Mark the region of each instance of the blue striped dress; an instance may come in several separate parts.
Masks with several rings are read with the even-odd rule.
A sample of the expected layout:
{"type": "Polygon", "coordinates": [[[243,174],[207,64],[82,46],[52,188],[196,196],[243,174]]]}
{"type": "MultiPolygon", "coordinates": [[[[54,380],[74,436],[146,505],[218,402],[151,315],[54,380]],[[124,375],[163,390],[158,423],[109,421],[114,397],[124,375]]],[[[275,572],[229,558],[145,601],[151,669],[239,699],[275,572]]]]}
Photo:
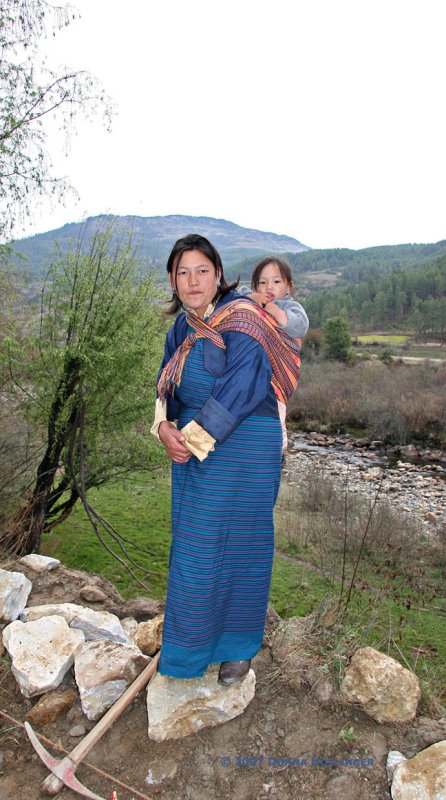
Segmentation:
{"type": "MultiPolygon", "coordinates": [[[[211,663],[252,658],[261,647],[271,579],[274,543],[273,512],[280,481],[282,433],[274,394],[266,398],[260,396],[258,406],[261,413],[252,413],[242,419],[224,440],[215,444],[215,448],[202,463],[194,456],[185,464],[172,464],[172,538],[164,625],[159,672],[177,678],[201,677],[211,663]]],[[[218,349],[208,341],[198,340],[187,356],[180,384],[175,394],[179,429],[193,419],[200,421],[200,412],[219,386],[225,383],[224,377],[217,378],[204,367],[205,348],[218,349]]],[[[229,369],[228,381],[218,396],[217,407],[224,402],[238,418],[244,414],[244,393],[249,390],[252,369],[269,369],[264,350],[245,334],[237,334],[237,369],[229,369]],[[243,365],[243,340],[246,340],[246,361],[243,365]],[[234,380],[240,382],[238,399],[234,380]],[[253,364],[253,347],[258,362],[253,364]]],[[[232,344],[227,340],[228,354],[232,344]]],[[[254,387],[259,385],[254,375],[254,387]]]]}

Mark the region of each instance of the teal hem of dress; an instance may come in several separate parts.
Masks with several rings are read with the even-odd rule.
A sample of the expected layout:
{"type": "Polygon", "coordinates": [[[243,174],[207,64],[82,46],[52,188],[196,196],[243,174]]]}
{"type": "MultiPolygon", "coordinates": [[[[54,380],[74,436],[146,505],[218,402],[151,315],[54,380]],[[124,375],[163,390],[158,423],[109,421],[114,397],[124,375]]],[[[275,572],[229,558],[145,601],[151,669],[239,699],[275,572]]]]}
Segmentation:
{"type": "Polygon", "coordinates": [[[202,678],[210,665],[229,661],[248,660],[253,659],[260,649],[263,641],[263,631],[249,634],[243,633],[227,633],[215,638],[208,647],[189,647],[167,643],[162,644],[158,672],[166,677],[182,679],[202,678]]]}

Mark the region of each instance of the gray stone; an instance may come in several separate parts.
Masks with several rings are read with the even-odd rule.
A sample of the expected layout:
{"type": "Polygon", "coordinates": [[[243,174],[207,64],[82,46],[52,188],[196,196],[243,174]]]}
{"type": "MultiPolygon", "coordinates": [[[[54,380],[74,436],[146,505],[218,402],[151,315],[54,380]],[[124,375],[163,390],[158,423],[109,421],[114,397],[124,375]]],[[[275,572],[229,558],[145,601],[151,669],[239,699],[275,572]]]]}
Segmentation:
{"type": "Polygon", "coordinates": [[[399,765],[407,760],[405,756],[399,751],[389,751],[387,758],[386,766],[386,770],[389,783],[392,781],[393,775],[396,769],[399,765]]]}
{"type": "Polygon", "coordinates": [[[149,725],[148,732],[149,738],[159,741],[183,737],[207,727],[211,727],[228,721],[241,714],[254,697],[255,689],[255,674],[252,668],[240,683],[226,687],[218,684],[218,665],[212,665],[201,678],[183,680],[171,678],[156,673],[150,681],[147,691],[147,705],[149,725]]]}
{"type": "Polygon", "coordinates": [[[101,640],[87,643],[80,649],[75,658],[75,676],[80,695],[83,712],[91,720],[98,720],[106,710],[112,706],[145,667],[150,660],[134,645],[101,640]]]}
{"type": "Polygon", "coordinates": [[[446,800],[446,740],[432,745],[419,753],[414,757],[405,761],[396,767],[393,777],[391,792],[393,800],[446,800]]]}
{"type": "Polygon", "coordinates": [[[363,472],[362,475],[363,480],[379,480],[383,474],[383,470],[379,467],[371,467],[363,472]]]}
{"type": "Polygon", "coordinates": [[[82,606],[70,603],[48,604],[28,608],[20,614],[20,618],[25,621],[32,621],[45,616],[57,614],[63,617],[72,628],[83,630],[86,641],[93,641],[105,639],[125,644],[128,640],[119,620],[115,615],[105,611],[98,611],[82,606]]]}
{"type": "Polygon", "coordinates": [[[95,603],[104,602],[108,600],[106,593],[96,586],[89,584],[80,589],[80,597],[84,600],[89,603],[95,603]]]}
{"type": "Polygon", "coordinates": [[[72,665],[76,651],[84,641],[84,634],[79,630],[72,630],[61,616],[49,616],[32,622],[25,623],[18,621],[13,622],[3,631],[3,640],[12,660],[12,671],[24,696],[31,697],[56,688],[72,665]]]}
{"type": "Polygon", "coordinates": [[[33,553],[20,558],[18,561],[36,572],[42,572],[51,570],[56,568],[61,564],[60,560],[51,557],[33,553]]]}
{"type": "Polygon", "coordinates": [[[122,618],[121,623],[122,627],[127,638],[130,643],[134,643],[134,637],[136,632],[138,628],[138,622],[132,617],[127,617],[123,619],[122,618]]]}
{"type": "Polygon", "coordinates": [[[10,572],[6,570],[0,569],[0,618],[7,622],[11,622],[17,619],[22,611],[25,607],[32,588],[32,583],[21,572],[10,572]]]}
{"type": "Polygon", "coordinates": [[[408,722],[414,720],[421,693],[420,686],[415,675],[404,668],[394,659],[370,647],[366,647],[359,650],[354,654],[344,676],[341,687],[341,696],[347,703],[358,703],[366,714],[381,723],[388,722],[408,722]]]}
{"type": "Polygon", "coordinates": [[[155,600],[143,597],[138,597],[121,603],[117,603],[112,606],[109,606],[109,610],[121,619],[125,617],[132,616],[139,622],[144,620],[151,619],[159,614],[163,611],[164,604],[160,601],[155,600]]]}
{"type": "Polygon", "coordinates": [[[416,458],[419,456],[419,452],[416,447],[412,444],[410,444],[406,446],[403,446],[400,450],[401,455],[405,457],[412,458],[416,458]]]}
{"type": "Polygon", "coordinates": [[[177,770],[177,763],[172,759],[166,759],[157,763],[152,763],[147,773],[145,780],[146,785],[149,786],[152,792],[162,791],[163,787],[163,784],[175,777],[177,770]]]}
{"type": "Polygon", "coordinates": [[[87,731],[85,727],[82,723],[78,723],[70,728],[69,733],[69,735],[73,738],[78,738],[83,737],[86,735],[87,731]]]}

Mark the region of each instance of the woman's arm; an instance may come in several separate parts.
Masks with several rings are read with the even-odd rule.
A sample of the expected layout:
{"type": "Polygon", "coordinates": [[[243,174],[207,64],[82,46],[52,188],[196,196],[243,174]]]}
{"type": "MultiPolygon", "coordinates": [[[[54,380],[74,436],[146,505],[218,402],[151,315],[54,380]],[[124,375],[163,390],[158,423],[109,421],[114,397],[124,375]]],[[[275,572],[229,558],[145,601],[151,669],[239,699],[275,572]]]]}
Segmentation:
{"type": "Polygon", "coordinates": [[[226,346],[226,366],[216,380],[212,394],[193,420],[206,431],[218,442],[222,442],[235,430],[242,420],[254,413],[257,407],[269,397],[271,416],[277,411],[277,406],[271,385],[272,370],[264,349],[256,340],[245,334],[237,332],[229,332],[224,335],[226,346]]]}
{"type": "MultiPolygon", "coordinates": [[[[185,463],[191,458],[191,452],[184,444],[186,437],[177,427],[174,420],[178,418],[179,410],[179,404],[174,398],[170,397],[163,401],[157,396],[155,408],[155,418],[150,432],[159,439],[164,446],[170,459],[176,463],[185,463]]],[[[177,329],[183,324],[179,316],[166,336],[163,360],[157,378],[158,381],[161,371],[170,359],[178,345],[176,342],[181,332],[177,329]]]]}

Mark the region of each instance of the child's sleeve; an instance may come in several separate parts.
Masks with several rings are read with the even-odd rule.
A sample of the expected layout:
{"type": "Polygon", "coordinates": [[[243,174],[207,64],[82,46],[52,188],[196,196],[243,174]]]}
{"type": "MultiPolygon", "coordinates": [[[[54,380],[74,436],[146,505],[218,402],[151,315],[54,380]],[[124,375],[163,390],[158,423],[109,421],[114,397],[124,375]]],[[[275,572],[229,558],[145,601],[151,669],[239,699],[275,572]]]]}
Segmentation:
{"type": "Polygon", "coordinates": [[[309,321],[306,313],[302,305],[292,298],[285,298],[280,301],[275,301],[278,306],[287,314],[287,324],[279,326],[292,338],[303,338],[307,331],[309,326],[309,321]]]}

